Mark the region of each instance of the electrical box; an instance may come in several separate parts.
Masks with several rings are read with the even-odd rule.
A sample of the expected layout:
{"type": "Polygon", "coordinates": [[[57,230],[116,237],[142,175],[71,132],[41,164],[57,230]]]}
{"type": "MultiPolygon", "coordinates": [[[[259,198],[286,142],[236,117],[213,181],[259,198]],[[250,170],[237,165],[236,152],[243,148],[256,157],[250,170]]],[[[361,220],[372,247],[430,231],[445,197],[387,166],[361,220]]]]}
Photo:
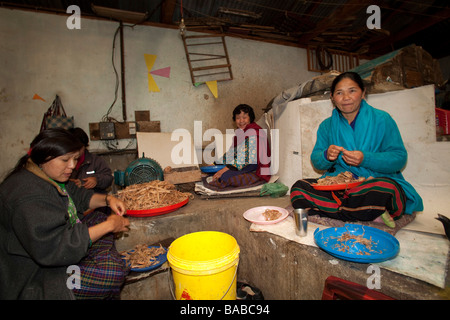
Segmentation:
{"type": "Polygon", "coordinates": [[[115,139],[115,127],[113,122],[101,122],[99,123],[100,139],[103,140],[108,140],[115,139]]]}

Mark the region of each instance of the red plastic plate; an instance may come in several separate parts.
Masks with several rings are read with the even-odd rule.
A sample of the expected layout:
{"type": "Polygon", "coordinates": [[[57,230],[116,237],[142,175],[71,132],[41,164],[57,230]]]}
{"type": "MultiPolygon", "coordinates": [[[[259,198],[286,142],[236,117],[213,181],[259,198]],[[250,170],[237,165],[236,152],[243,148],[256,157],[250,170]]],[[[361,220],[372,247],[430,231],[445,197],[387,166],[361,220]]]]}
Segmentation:
{"type": "Polygon", "coordinates": [[[364,181],[359,181],[357,182],[345,184],[324,185],[322,185],[312,184],[313,188],[317,190],[328,191],[332,191],[349,189],[357,186],[363,182],[364,181]]]}
{"type": "Polygon", "coordinates": [[[127,210],[127,214],[128,216],[137,217],[148,217],[161,215],[169,213],[174,211],[180,208],[189,202],[189,197],[186,198],[186,199],[176,204],[164,207],[150,209],[144,210],[127,210]]]}

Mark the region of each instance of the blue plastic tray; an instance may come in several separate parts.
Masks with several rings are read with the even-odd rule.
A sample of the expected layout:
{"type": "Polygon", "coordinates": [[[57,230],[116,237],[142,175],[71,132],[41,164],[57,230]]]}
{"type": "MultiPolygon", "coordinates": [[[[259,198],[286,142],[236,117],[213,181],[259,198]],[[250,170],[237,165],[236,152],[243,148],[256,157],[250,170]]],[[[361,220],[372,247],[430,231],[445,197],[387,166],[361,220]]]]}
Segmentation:
{"type": "Polygon", "coordinates": [[[205,166],[200,168],[202,172],[207,173],[214,173],[224,168],[226,166],[224,165],[215,165],[213,166],[205,166]]]}
{"type": "Polygon", "coordinates": [[[361,263],[373,263],[385,261],[393,258],[398,254],[400,247],[398,240],[393,236],[386,232],[376,228],[355,224],[347,224],[343,227],[335,228],[331,227],[320,231],[317,228],[314,233],[314,238],[317,245],[326,252],[338,258],[345,260],[361,263]],[[363,235],[363,238],[371,240],[371,246],[369,247],[361,243],[358,243],[355,239],[351,239],[344,242],[338,240],[346,231],[349,235],[358,236],[363,235]]]}
{"type": "MultiPolygon", "coordinates": [[[[150,271],[159,267],[167,261],[167,252],[167,248],[164,248],[166,251],[165,253],[158,256],[156,258],[157,263],[148,267],[140,268],[132,268],[129,270],[133,271],[138,272],[143,272],[150,271]]],[[[154,247],[159,248],[159,246],[148,246],[148,248],[150,248],[154,247]]],[[[127,263],[123,256],[122,255],[122,260],[126,262],[124,263],[127,263]]],[[[135,251],[133,250],[129,251],[131,252],[135,251]]]]}

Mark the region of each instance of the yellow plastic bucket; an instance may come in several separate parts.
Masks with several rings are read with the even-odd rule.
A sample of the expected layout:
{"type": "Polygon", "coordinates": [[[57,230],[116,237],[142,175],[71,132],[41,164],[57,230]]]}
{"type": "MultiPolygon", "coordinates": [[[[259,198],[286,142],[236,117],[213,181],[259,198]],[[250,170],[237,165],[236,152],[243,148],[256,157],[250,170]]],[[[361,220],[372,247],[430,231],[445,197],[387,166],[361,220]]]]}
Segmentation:
{"type": "Polygon", "coordinates": [[[236,279],[240,248],[233,237],[225,233],[213,231],[203,231],[199,232],[190,233],[176,239],[170,246],[167,256],[168,261],[171,268],[175,290],[175,298],[178,300],[236,300],[236,279]]]}

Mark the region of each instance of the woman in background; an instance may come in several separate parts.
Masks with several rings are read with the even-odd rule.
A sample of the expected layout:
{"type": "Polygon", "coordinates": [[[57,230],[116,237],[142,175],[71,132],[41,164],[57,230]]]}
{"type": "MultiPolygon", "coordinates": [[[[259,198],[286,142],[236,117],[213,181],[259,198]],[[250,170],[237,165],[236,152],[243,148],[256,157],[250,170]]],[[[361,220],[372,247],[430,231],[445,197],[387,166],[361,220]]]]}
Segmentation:
{"type": "Polygon", "coordinates": [[[255,116],[252,106],[241,104],[234,109],[232,118],[237,128],[235,134],[232,145],[230,148],[217,163],[227,165],[213,175],[213,181],[209,183],[220,188],[231,187],[239,187],[251,185],[261,181],[268,182],[270,179],[270,150],[266,133],[259,125],[254,122],[255,116]]]}
{"type": "Polygon", "coordinates": [[[103,159],[99,156],[93,154],[88,151],[89,141],[88,136],[83,129],[77,127],[69,130],[76,138],[78,138],[83,145],[80,152],[80,157],[78,160],[76,168],[73,171],[70,180],[74,182],[79,187],[83,187],[87,189],[92,189],[97,193],[107,193],[107,189],[111,186],[113,179],[112,171],[103,159]]]}
{"type": "Polygon", "coordinates": [[[120,232],[128,230],[129,220],[121,216],[126,212],[124,203],[113,196],[95,193],[91,190],[77,187],[69,178],[77,163],[82,145],[74,136],[64,129],[49,129],[40,133],[31,143],[29,152],[21,158],[13,170],[0,185],[0,299],[76,299],[118,298],[125,277],[128,271],[114,245],[113,233],[120,232]],[[114,213],[109,216],[95,211],[84,217],[80,212],[108,205],[114,213]],[[80,282],[69,283],[71,276],[80,278],[80,282]],[[78,275],[72,275],[71,270],[80,271],[78,275]]]}

